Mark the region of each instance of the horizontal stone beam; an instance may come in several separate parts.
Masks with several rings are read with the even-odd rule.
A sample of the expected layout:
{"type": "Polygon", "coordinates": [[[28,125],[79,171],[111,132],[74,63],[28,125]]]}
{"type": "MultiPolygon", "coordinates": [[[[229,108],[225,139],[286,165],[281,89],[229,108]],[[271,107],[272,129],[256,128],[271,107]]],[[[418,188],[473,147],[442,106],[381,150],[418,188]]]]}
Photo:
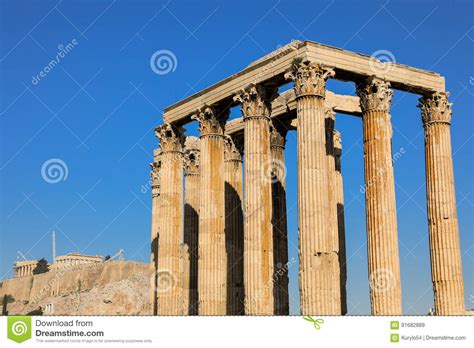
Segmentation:
{"type": "MultiPolygon", "coordinates": [[[[326,94],[325,103],[327,108],[333,108],[336,113],[349,114],[347,115],[361,116],[361,111],[359,103],[359,97],[344,95],[339,95],[327,90],[326,94]]],[[[294,90],[287,90],[272,102],[272,118],[277,118],[284,117],[289,119],[295,119],[296,115],[296,104],[294,90]]],[[[226,134],[233,135],[242,132],[244,127],[242,118],[238,118],[227,122],[225,130],[226,134]]],[[[296,122],[293,120],[290,125],[296,129],[296,122]]]]}
{"type": "Polygon", "coordinates": [[[346,81],[359,81],[363,78],[376,75],[381,78],[385,78],[390,83],[392,88],[421,95],[437,91],[445,91],[445,79],[437,73],[412,67],[391,61],[397,59],[392,52],[384,50],[379,52],[380,57],[385,56],[389,61],[383,63],[376,59],[377,53],[374,57],[367,55],[348,51],[334,47],[309,41],[305,41],[305,45],[297,52],[304,59],[325,65],[334,67],[336,74],[335,79],[346,81]]]}
{"type": "Polygon", "coordinates": [[[425,94],[435,91],[444,91],[445,87],[444,78],[438,74],[396,63],[385,63],[381,65],[371,56],[352,52],[330,46],[308,41],[302,42],[296,41],[263,57],[251,64],[241,71],[170,106],[165,108],[163,116],[165,122],[180,124],[184,124],[190,121],[190,115],[203,105],[219,103],[230,106],[235,105],[231,97],[248,84],[264,83],[281,86],[288,82],[284,79],[284,74],[291,66],[292,62],[296,59],[308,60],[333,67],[336,72],[335,79],[356,82],[368,76],[374,75],[385,78],[391,83],[393,88],[419,94],[425,94]]]}

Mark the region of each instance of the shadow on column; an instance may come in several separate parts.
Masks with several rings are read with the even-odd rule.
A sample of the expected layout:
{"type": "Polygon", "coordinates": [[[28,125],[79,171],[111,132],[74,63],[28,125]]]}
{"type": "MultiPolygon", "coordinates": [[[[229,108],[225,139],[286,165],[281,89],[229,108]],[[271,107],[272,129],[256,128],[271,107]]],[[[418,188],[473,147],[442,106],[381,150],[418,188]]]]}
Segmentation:
{"type": "Polygon", "coordinates": [[[185,218],[185,227],[183,239],[184,243],[188,246],[189,256],[189,287],[188,294],[189,298],[188,315],[198,315],[198,248],[199,214],[191,205],[185,204],[184,210],[185,218]]]}
{"type": "Polygon", "coordinates": [[[273,259],[274,273],[272,279],[273,283],[274,315],[289,315],[289,301],[288,286],[289,282],[288,273],[288,250],[287,227],[286,204],[286,191],[281,182],[276,177],[272,177],[272,207],[273,243],[273,259]]]}
{"type": "Polygon", "coordinates": [[[243,224],[243,216],[242,203],[239,194],[227,181],[225,184],[225,232],[227,263],[227,315],[244,315],[244,303],[245,293],[243,275],[243,245],[244,241],[243,224]]]}
{"type": "Polygon", "coordinates": [[[325,133],[326,137],[325,141],[326,147],[326,155],[334,157],[334,149],[333,132],[335,124],[334,120],[326,116],[325,121],[325,133]]]}
{"type": "Polygon", "coordinates": [[[339,239],[339,255],[338,253],[340,267],[341,271],[340,273],[341,295],[341,311],[342,315],[347,314],[347,291],[346,287],[347,277],[346,254],[345,237],[345,232],[344,209],[344,205],[339,203],[337,205],[338,235],[339,239]]]}
{"type": "Polygon", "coordinates": [[[153,316],[158,314],[157,292],[156,285],[157,287],[157,280],[158,258],[158,235],[152,240],[151,245],[151,250],[153,270],[154,272],[152,276],[153,278],[153,288],[154,286],[153,293],[153,299],[151,305],[153,309],[152,314],[153,312],[153,316]]]}

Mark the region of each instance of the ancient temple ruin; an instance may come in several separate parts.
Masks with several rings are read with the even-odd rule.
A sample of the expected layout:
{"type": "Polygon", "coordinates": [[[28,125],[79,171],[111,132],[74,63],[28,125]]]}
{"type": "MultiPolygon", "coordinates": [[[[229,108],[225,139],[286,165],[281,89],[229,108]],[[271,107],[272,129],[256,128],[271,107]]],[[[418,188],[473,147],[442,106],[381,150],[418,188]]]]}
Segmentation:
{"type": "Polygon", "coordinates": [[[438,74],[396,63],[381,63],[372,57],[309,41],[296,41],[254,62],[243,70],[166,108],[163,115],[164,123],[156,128],[159,145],[152,164],[152,263],[156,271],[151,295],[155,304],[154,313],[160,315],[288,315],[288,250],[285,189],[285,138],[289,130],[297,132],[299,288],[301,315],[342,315],[346,313],[346,268],[343,189],[341,171],[342,135],[334,128],[336,117],[350,115],[362,118],[363,128],[365,184],[368,263],[371,309],[373,315],[402,315],[402,305],[394,175],[392,158],[390,108],[393,88],[420,95],[421,119],[425,134],[427,204],[431,266],[436,315],[464,314],[464,291],[450,139],[451,106],[443,77],[438,74]],[[328,78],[355,83],[355,96],[338,95],[326,90],[328,78]],[[193,121],[199,122],[200,137],[185,137],[182,126],[193,121]],[[243,117],[227,122],[230,108],[240,104],[243,117]],[[278,96],[277,89],[290,81],[294,83],[293,89],[278,96]],[[384,65],[384,69],[375,69],[373,64],[384,65]]]}

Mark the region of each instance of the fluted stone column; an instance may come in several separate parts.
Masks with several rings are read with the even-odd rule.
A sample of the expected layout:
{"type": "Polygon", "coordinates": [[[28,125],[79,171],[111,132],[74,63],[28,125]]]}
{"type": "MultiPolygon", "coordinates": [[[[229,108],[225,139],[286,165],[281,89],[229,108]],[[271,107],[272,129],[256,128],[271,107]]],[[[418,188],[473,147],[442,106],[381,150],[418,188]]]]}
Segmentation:
{"type": "Polygon", "coordinates": [[[181,248],[181,241],[183,229],[183,170],[182,149],[183,141],[182,130],[170,124],[164,124],[156,129],[156,135],[159,139],[162,152],[160,209],[158,245],[158,264],[157,281],[158,315],[184,315],[184,310],[182,304],[182,287],[181,248]]]}
{"type": "Polygon", "coordinates": [[[325,102],[326,78],[334,75],[334,71],[330,68],[309,62],[302,62],[294,64],[293,71],[285,75],[293,80],[297,106],[297,118],[298,126],[297,135],[298,157],[298,203],[300,272],[300,303],[302,315],[340,315],[340,288],[338,262],[338,256],[334,249],[334,230],[331,226],[331,219],[328,187],[328,162],[326,155],[325,102]]]}
{"type": "Polygon", "coordinates": [[[158,248],[159,208],[160,186],[160,178],[161,158],[153,160],[155,161],[150,164],[151,168],[150,177],[151,175],[152,195],[152,210],[151,233],[151,258],[150,262],[154,272],[152,276],[152,285],[150,289],[150,306],[152,315],[157,315],[157,283],[158,257],[158,248]]]}
{"type": "Polygon", "coordinates": [[[224,126],[229,114],[228,110],[207,106],[203,106],[192,118],[198,120],[200,125],[201,161],[199,224],[199,254],[198,269],[199,315],[225,315],[227,311],[227,258],[225,234],[224,164],[224,126]]]}
{"type": "Polygon", "coordinates": [[[281,123],[282,121],[276,120],[271,123],[270,132],[271,166],[272,210],[273,242],[274,267],[273,284],[273,289],[275,308],[275,315],[289,315],[289,303],[288,286],[289,282],[288,273],[288,244],[287,223],[286,200],[286,174],[287,172],[284,153],[286,140],[286,136],[288,129],[286,125],[281,123]]]}
{"type": "Polygon", "coordinates": [[[373,315],[402,315],[402,303],[400,277],[400,271],[394,177],[392,157],[392,132],[389,109],[393,93],[388,82],[372,77],[367,79],[357,86],[357,92],[362,110],[363,126],[365,177],[366,211],[367,237],[371,307],[373,315]]]}
{"type": "Polygon", "coordinates": [[[328,221],[331,232],[331,243],[332,253],[337,255],[336,272],[335,276],[338,283],[338,292],[336,295],[335,309],[338,314],[343,314],[342,308],[343,296],[342,292],[341,275],[342,271],[340,261],[340,246],[338,224],[337,199],[335,168],[334,130],[335,118],[335,111],[331,108],[326,108],[325,111],[326,117],[325,121],[326,151],[327,168],[328,198],[329,206],[328,221]]]}
{"type": "Polygon", "coordinates": [[[232,315],[240,315],[244,314],[244,307],[243,252],[244,239],[242,202],[243,198],[242,187],[242,151],[241,144],[230,136],[226,136],[224,156],[225,164],[225,222],[226,244],[227,253],[228,257],[227,262],[228,284],[227,297],[227,314],[232,315]]]}
{"type": "Polygon", "coordinates": [[[244,149],[245,159],[244,164],[245,172],[244,245],[244,273],[245,295],[245,312],[249,315],[274,315],[273,279],[273,244],[271,218],[272,211],[271,200],[271,181],[265,170],[271,165],[269,122],[270,124],[271,102],[276,95],[274,89],[266,89],[262,86],[250,85],[233,98],[242,104],[242,110],[244,121],[244,149]]]}
{"type": "Polygon", "coordinates": [[[188,247],[189,261],[189,278],[187,282],[189,285],[188,292],[189,304],[187,312],[190,315],[198,315],[198,247],[199,225],[200,186],[200,143],[198,138],[194,137],[187,137],[185,143],[185,193],[184,222],[184,244],[188,247]]]}
{"type": "Polygon", "coordinates": [[[346,288],[347,278],[346,252],[345,235],[344,203],[343,182],[341,167],[342,143],[340,133],[334,129],[333,136],[335,168],[334,175],[335,186],[334,188],[336,197],[337,217],[338,238],[339,246],[340,281],[341,285],[341,314],[345,315],[347,312],[347,292],[346,288]]]}
{"type": "Polygon", "coordinates": [[[465,315],[464,294],[464,286],[456,204],[450,130],[451,114],[451,103],[447,102],[448,93],[437,92],[419,99],[425,135],[425,152],[427,203],[432,277],[434,293],[435,315],[465,315]]]}
{"type": "Polygon", "coordinates": [[[182,272],[180,281],[181,287],[181,299],[182,301],[183,315],[189,315],[190,309],[190,297],[191,293],[190,290],[190,268],[191,264],[190,259],[190,252],[188,244],[182,243],[181,246],[181,253],[180,257],[181,267],[182,272]]]}

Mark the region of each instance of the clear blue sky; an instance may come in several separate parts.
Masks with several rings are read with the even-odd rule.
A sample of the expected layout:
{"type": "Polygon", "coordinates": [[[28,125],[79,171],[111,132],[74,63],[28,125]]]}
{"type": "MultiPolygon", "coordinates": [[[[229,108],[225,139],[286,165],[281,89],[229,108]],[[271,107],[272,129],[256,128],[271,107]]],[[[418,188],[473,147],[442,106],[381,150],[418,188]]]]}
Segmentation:
{"type": "MultiPolygon", "coordinates": [[[[123,247],[127,259],[147,262],[149,255],[151,193],[147,187],[152,151],[157,144],[152,128],[161,123],[163,108],[242,69],[252,61],[294,39],[315,41],[367,54],[380,50],[389,50],[397,62],[438,72],[444,76],[453,103],[452,141],[467,307],[474,307],[473,260],[473,100],[474,90],[473,41],[474,39],[472,1],[188,1],[0,1],[1,36],[0,47],[0,137],[0,225],[1,231],[0,278],[9,277],[18,249],[29,258],[51,258],[51,230],[56,229],[58,254],[76,251],[107,256],[123,247]],[[171,50],[177,58],[176,71],[163,75],[155,74],[150,67],[150,57],[158,50],[171,50]],[[52,185],[43,179],[41,169],[45,161],[55,158],[63,160],[68,170],[65,180],[52,185]],[[72,42],[74,47],[40,81],[32,81],[58,53],[61,48],[72,42]]],[[[429,260],[425,189],[423,136],[416,96],[396,91],[392,109],[394,152],[404,148],[405,154],[395,162],[395,170],[404,314],[426,313],[433,301],[429,260]]],[[[366,314],[370,311],[367,272],[364,195],[360,191],[363,180],[362,120],[341,114],[335,123],[343,138],[343,167],[346,215],[349,314],[366,314]]],[[[295,133],[290,133],[287,147],[290,256],[297,258],[296,161],[295,133]]],[[[290,268],[291,284],[291,313],[298,312],[297,265],[290,268]]],[[[331,81],[328,87],[336,93],[354,94],[354,84],[331,81]]],[[[197,127],[191,126],[187,134],[195,134],[197,127]]]]}

